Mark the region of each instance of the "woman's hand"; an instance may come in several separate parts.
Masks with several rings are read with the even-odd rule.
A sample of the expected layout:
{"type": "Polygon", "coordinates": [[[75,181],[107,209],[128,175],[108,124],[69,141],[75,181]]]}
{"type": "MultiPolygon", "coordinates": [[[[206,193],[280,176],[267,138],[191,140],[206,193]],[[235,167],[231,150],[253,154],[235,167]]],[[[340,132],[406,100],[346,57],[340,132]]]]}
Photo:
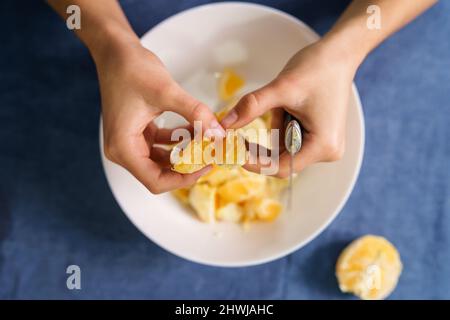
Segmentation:
{"type": "Polygon", "coordinates": [[[208,167],[192,174],[181,174],[171,171],[167,164],[167,155],[163,154],[162,149],[153,147],[153,143],[170,143],[171,130],[165,129],[158,129],[152,120],[164,111],[172,111],[181,115],[193,125],[194,120],[201,121],[204,130],[212,128],[216,136],[221,136],[223,130],[208,107],[189,95],[173,80],[160,60],[152,53],[140,45],[139,41],[132,41],[125,45],[121,44],[115,47],[104,50],[105,54],[94,55],[99,77],[102,101],[103,128],[104,138],[104,151],[107,158],[127,169],[153,193],[159,193],[178,188],[185,187],[193,183],[210,168],[208,167]]]}
{"type": "MultiPolygon", "coordinates": [[[[237,128],[242,127],[267,111],[272,110],[273,114],[272,128],[282,129],[284,109],[300,121],[304,130],[302,150],[295,156],[294,171],[298,172],[307,166],[317,162],[339,160],[345,151],[345,132],[348,102],[356,67],[350,60],[346,62],[346,55],[339,56],[327,43],[320,41],[301,50],[292,57],[276,79],[265,86],[244,96],[221,123],[226,128],[237,128]]],[[[277,176],[286,177],[289,173],[289,160],[290,156],[284,149],[284,143],[280,142],[279,167],[277,176]]],[[[252,171],[259,172],[262,167],[258,164],[247,164],[246,168],[252,171]]]]}

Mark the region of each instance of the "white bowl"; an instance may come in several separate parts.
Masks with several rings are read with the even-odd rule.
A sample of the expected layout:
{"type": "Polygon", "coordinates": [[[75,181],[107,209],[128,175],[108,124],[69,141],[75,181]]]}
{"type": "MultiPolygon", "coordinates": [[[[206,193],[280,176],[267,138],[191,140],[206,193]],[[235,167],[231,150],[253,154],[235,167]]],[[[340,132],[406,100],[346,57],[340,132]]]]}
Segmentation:
{"type": "MultiPolygon", "coordinates": [[[[356,181],[362,161],[364,142],[364,124],[362,108],[355,86],[350,101],[347,132],[347,147],[343,159],[334,163],[314,165],[300,174],[294,184],[293,210],[284,212],[274,223],[256,223],[246,232],[241,226],[227,223],[205,224],[196,219],[194,215],[176,201],[171,194],[152,195],[126,170],[101,156],[108,181],[114,195],[123,210],[136,227],[150,239],[171,253],[195,262],[218,266],[244,266],[260,264],[282,257],[298,249],[313,239],[336,217],[348,198],[356,181]]],[[[248,83],[245,92],[271,80],[295,52],[318,39],[318,35],[307,26],[288,14],[260,5],[233,2],[204,5],[182,12],[162,22],[142,37],[142,44],[156,53],[164,62],[176,80],[195,96],[213,107],[217,107],[218,101],[213,73],[227,66],[232,66],[245,76],[248,83]]],[[[172,115],[163,115],[166,126],[173,126],[179,120],[172,115]]]]}

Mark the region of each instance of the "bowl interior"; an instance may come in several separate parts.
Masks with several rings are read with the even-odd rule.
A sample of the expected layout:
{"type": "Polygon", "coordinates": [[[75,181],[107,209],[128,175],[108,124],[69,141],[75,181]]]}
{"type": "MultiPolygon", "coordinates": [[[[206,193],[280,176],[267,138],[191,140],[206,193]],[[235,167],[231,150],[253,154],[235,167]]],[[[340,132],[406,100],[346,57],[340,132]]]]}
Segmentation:
{"type": "MultiPolygon", "coordinates": [[[[205,224],[196,219],[192,212],[178,203],[170,194],[152,195],[131,175],[124,169],[103,158],[103,162],[108,181],[119,204],[130,219],[145,235],[170,252],[187,259],[206,264],[224,266],[240,266],[256,264],[272,260],[287,254],[300,247],[318,235],[339,212],[347,199],[354,185],[361,165],[364,139],[363,116],[357,92],[355,87],[350,100],[347,133],[347,148],[343,159],[335,163],[314,165],[300,174],[294,183],[294,193],[292,210],[286,211],[273,223],[255,223],[246,232],[241,226],[227,223],[205,224]]],[[[142,36],[142,43],[160,57],[176,80],[192,94],[214,108],[220,108],[214,74],[226,67],[232,67],[245,77],[247,84],[243,92],[251,90],[273,79],[292,55],[301,48],[317,40],[318,36],[309,28],[291,16],[263,6],[239,3],[219,3],[190,9],[166,20],[142,36]]],[[[160,126],[173,127],[184,120],[176,115],[165,113],[158,119],[160,126]]]]}

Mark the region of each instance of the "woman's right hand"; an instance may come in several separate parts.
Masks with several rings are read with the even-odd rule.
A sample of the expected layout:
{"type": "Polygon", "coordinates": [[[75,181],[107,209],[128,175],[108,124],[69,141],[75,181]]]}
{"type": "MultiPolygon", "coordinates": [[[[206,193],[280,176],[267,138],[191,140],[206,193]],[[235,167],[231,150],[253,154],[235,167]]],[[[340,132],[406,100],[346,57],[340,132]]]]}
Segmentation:
{"type": "MultiPolygon", "coordinates": [[[[222,121],[222,125],[228,129],[240,128],[271,109],[273,113],[272,128],[282,130],[284,113],[288,112],[300,121],[303,127],[303,144],[299,153],[294,157],[293,170],[299,172],[308,166],[318,162],[338,161],[343,155],[345,147],[345,135],[348,101],[357,64],[345,55],[339,54],[336,46],[326,43],[322,40],[302,49],[292,57],[285,67],[275,79],[265,86],[244,96],[222,121]]],[[[291,155],[283,148],[285,144],[281,143],[276,158],[278,167],[274,175],[283,178],[289,177],[291,155]]],[[[255,164],[246,164],[246,169],[256,172],[261,173],[264,166],[259,162],[255,164]]]]}

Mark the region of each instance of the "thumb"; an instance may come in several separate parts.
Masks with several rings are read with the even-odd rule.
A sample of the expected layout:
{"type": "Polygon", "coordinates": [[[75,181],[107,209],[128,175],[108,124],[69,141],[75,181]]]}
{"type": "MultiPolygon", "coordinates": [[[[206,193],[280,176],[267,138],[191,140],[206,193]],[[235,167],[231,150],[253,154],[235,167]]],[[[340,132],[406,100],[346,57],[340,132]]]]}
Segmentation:
{"type": "Polygon", "coordinates": [[[193,97],[181,88],[179,88],[175,93],[171,95],[170,101],[168,101],[166,110],[177,113],[184,117],[192,126],[195,126],[195,122],[200,122],[203,133],[207,136],[213,136],[222,138],[225,137],[225,131],[218,121],[211,109],[206,105],[193,97]]]}
{"type": "Polygon", "coordinates": [[[259,116],[263,115],[264,113],[273,108],[277,107],[278,101],[277,95],[273,85],[269,84],[242,97],[236,105],[224,118],[221,122],[222,126],[227,129],[230,128],[239,128],[249,123],[259,116]]]}

